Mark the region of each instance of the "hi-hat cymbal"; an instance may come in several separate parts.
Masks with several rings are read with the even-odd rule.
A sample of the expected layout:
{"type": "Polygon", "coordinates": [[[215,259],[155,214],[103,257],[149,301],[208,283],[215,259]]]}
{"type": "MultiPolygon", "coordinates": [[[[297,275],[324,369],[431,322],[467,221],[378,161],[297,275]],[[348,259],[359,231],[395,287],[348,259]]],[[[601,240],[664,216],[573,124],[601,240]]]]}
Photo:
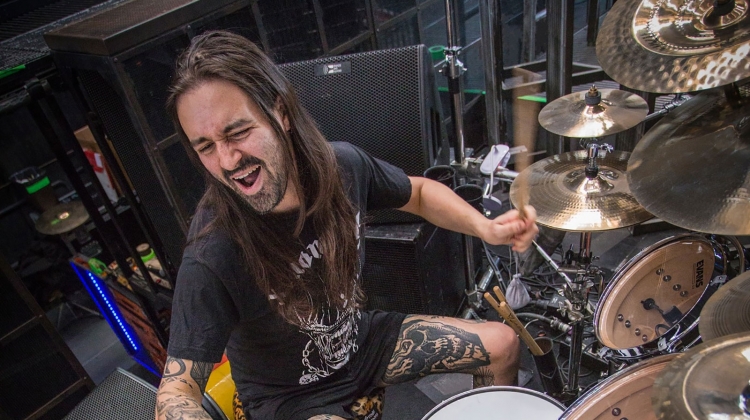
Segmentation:
{"type": "Polygon", "coordinates": [[[615,229],[640,223],[653,217],[635,199],[630,192],[625,174],[629,153],[618,151],[608,153],[602,158],[598,158],[599,171],[595,179],[588,179],[585,172],[588,162],[587,151],[582,150],[556,155],[534,163],[519,174],[511,185],[510,198],[516,208],[524,194],[528,194],[528,203],[536,209],[538,223],[555,229],[570,231],[597,231],[615,229]]]}
{"type": "Polygon", "coordinates": [[[79,201],[72,201],[67,203],[58,204],[42,213],[42,214],[35,224],[35,228],[41,233],[49,235],[55,235],[68,232],[82,225],[88,220],[89,216],[83,204],[79,201]]]}
{"type": "Polygon", "coordinates": [[[664,93],[679,93],[703,90],[728,84],[750,77],[750,62],[747,58],[750,48],[750,19],[748,13],[748,0],[733,0],[734,6],[727,4],[729,13],[715,18],[713,0],[620,0],[614,4],[605,18],[597,38],[596,53],[603,70],[617,82],[631,88],[649,92],[664,93]]]}
{"type": "Polygon", "coordinates": [[[556,99],[545,106],[541,111],[538,117],[540,125],[550,132],[567,137],[580,138],[595,138],[617,133],[629,129],[642,121],[648,113],[648,105],[644,99],[633,93],[615,89],[597,89],[593,86],[589,91],[575,92],[556,99]],[[592,103],[591,99],[597,91],[600,96],[599,103],[592,103]]]}
{"type": "Polygon", "coordinates": [[[665,369],[658,375],[652,390],[652,404],[658,419],[670,420],[707,419],[736,420],[746,420],[750,415],[750,332],[727,336],[701,344],[685,352],[669,363],[665,369]]]}
{"type": "Polygon", "coordinates": [[[710,297],[700,312],[699,331],[704,342],[735,333],[750,333],[750,270],[729,281],[710,297]]]}
{"type": "Polygon", "coordinates": [[[733,108],[719,89],[700,93],[667,115],[646,133],[636,146],[628,162],[627,175],[631,191],[640,204],[651,213],[665,221],[688,230],[725,235],[750,235],[750,134],[750,104],[733,108]]]}

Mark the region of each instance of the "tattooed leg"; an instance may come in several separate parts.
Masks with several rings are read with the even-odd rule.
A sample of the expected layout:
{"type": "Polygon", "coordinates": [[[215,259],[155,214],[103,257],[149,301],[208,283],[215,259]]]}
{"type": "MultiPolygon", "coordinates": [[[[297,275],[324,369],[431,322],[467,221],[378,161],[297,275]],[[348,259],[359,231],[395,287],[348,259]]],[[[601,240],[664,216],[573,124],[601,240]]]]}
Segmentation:
{"type": "Polygon", "coordinates": [[[395,350],[382,380],[383,386],[406,382],[433,373],[456,372],[470,373],[474,375],[474,385],[478,387],[492,385],[511,384],[518,370],[518,339],[510,328],[499,323],[489,323],[442,317],[408,316],[403,322],[395,350]]]}

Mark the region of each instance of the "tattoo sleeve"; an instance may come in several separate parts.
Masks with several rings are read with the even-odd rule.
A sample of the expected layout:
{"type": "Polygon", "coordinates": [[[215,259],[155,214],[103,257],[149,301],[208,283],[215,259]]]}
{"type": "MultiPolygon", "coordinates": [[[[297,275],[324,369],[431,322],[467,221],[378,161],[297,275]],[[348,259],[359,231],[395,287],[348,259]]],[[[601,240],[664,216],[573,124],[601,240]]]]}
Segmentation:
{"type": "Polygon", "coordinates": [[[388,385],[405,382],[433,373],[444,372],[473,372],[479,368],[490,364],[489,355],[478,335],[434,319],[411,319],[407,318],[403,324],[397,341],[397,345],[383,378],[383,382],[388,385]]]}
{"type": "Polygon", "coordinates": [[[165,364],[165,368],[157,397],[156,411],[157,419],[175,420],[180,419],[211,419],[201,406],[200,400],[214,364],[206,362],[193,362],[168,356],[165,364]]]}

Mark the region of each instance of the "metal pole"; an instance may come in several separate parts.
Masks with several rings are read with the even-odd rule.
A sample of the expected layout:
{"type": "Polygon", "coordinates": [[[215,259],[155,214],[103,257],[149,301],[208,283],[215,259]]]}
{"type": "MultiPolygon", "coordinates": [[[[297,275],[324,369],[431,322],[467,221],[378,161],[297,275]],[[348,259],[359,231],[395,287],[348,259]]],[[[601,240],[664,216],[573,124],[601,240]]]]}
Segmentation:
{"type": "Polygon", "coordinates": [[[536,47],[535,43],[536,37],[536,18],[537,0],[524,0],[523,17],[522,49],[522,59],[526,62],[534,61],[536,54],[536,47]]]}
{"type": "MultiPolygon", "coordinates": [[[[501,112],[501,107],[496,94],[497,90],[496,86],[502,82],[496,79],[496,68],[498,64],[498,58],[494,47],[495,41],[495,35],[494,19],[496,12],[496,2],[492,0],[481,0],[479,4],[480,8],[481,28],[481,39],[482,54],[484,59],[485,97],[486,122],[487,136],[489,145],[494,145],[501,142],[500,126],[501,112]]],[[[502,70],[502,56],[500,56],[500,67],[502,70]]]]}
{"type": "MultiPolygon", "coordinates": [[[[546,84],[547,90],[546,94],[547,104],[572,92],[572,65],[573,43],[573,22],[574,0],[547,0],[548,39],[546,84]]],[[[548,142],[548,150],[555,154],[565,153],[565,137],[549,133],[548,142]]]]}
{"type": "Polygon", "coordinates": [[[503,91],[502,87],[504,60],[502,45],[502,20],[500,3],[492,0],[482,0],[480,4],[480,11],[482,18],[482,53],[484,58],[485,82],[486,91],[485,102],[487,121],[487,133],[489,146],[507,142],[507,131],[503,102],[503,91]]]}
{"type": "Polygon", "coordinates": [[[445,0],[446,16],[446,26],[448,42],[448,46],[445,51],[445,64],[442,70],[443,74],[448,78],[448,86],[454,135],[455,155],[455,163],[462,168],[466,166],[465,157],[465,146],[463,124],[463,117],[464,99],[461,84],[461,76],[465,70],[458,57],[461,51],[461,47],[457,46],[457,23],[455,20],[454,12],[455,8],[452,3],[452,0],[445,0]]]}

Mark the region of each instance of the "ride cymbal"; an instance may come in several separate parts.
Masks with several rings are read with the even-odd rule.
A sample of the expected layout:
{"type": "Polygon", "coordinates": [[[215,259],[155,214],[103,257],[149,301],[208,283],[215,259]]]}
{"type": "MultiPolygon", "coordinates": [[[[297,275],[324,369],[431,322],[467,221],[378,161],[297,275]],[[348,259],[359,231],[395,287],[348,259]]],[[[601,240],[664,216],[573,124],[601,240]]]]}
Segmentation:
{"type": "Polygon", "coordinates": [[[747,57],[750,50],[750,19],[748,15],[748,0],[716,1],[720,6],[714,11],[714,0],[620,0],[615,3],[605,18],[597,38],[596,53],[603,70],[617,82],[628,87],[648,92],[663,93],[681,93],[702,90],[725,85],[750,77],[750,61],[747,57]]]}
{"type": "Polygon", "coordinates": [[[516,208],[526,189],[529,195],[528,204],[536,208],[538,223],[555,229],[570,231],[597,231],[615,229],[640,223],[653,217],[635,199],[630,192],[625,174],[629,153],[620,151],[611,152],[598,159],[599,171],[594,179],[589,179],[586,175],[586,169],[589,162],[587,150],[580,150],[556,155],[534,163],[519,174],[511,185],[510,198],[516,208]]]}
{"type": "Polygon", "coordinates": [[[750,384],[750,334],[742,333],[727,336],[701,344],[685,352],[669,363],[665,369],[658,375],[652,390],[652,404],[658,419],[668,420],[709,419],[734,420],[746,420],[750,415],[750,384]]]}
{"type": "Polygon", "coordinates": [[[732,334],[739,333],[750,333],[750,270],[729,281],[710,297],[700,312],[699,331],[704,342],[732,334]]]}
{"type": "Polygon", "coordinates": [[[628,129],[643,121],[649,111],[647,102],[637,94],[615,89],[599,89],[592,87],[589,91],[575,92],[556,99],[545,106],[539,114],[538,118],[540,125],[550,132],[567,137],[578,138],[595,138],[617,133],[628,129]]]}
{"type": "Polygon", "coordinates": [[[627,176],[631,191],[637,200],[645,209],[668,223],[690,230],[723,235],[750,235],[750,134],[750,104],[733,108],[719,89],[700,93],[667,115],[646,133],[636,146],[627,165],[627,176]]]}
{"type": "Polygon", "coordinates": [[[71,201],[71,202],[59,204],[45,211],[35,223],[36,230],[47,235],[55,235],[68,232],[82,225],[88,220],[89,216],[81,201],[71,201]]]}

